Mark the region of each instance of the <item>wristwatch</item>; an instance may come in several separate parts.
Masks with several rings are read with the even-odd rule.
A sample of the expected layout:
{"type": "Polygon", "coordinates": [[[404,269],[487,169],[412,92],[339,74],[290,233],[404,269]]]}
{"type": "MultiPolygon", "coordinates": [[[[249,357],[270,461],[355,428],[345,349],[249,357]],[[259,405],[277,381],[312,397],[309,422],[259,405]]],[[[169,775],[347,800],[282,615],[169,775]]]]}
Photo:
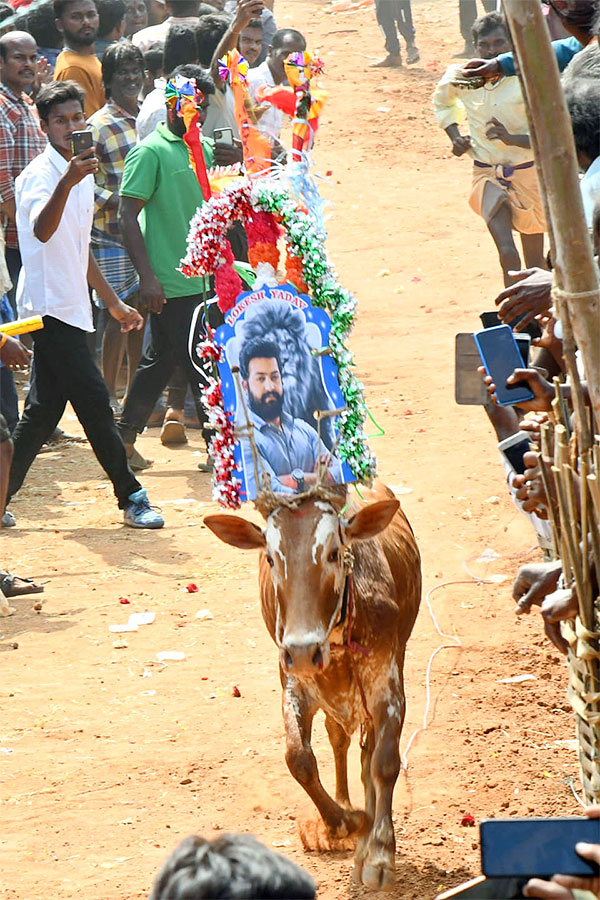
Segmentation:
{"type": "Polygon", "coordinates": [[[302,469],[297,468],[292,471],[291,476],[296,482],[296,486],[297,492],[302,492],[305,488],[305,484],[304,473],[302,469]]]}

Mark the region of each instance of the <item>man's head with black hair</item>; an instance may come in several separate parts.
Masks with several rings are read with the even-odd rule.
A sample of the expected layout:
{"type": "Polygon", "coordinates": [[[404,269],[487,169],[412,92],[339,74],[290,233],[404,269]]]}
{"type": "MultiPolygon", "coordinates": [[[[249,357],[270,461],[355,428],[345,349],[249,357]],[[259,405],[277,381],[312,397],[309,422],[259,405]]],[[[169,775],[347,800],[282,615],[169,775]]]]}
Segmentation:
{"type": "Polygon", "coordinates": [[[574,81],[565,91],[565,98],[570,117],[578,162],[582,170],[586,171],[592,163],[600,154],[600,82],[589,78],[574,81]]]}
{"type": "Polygon", "coordinates": [[[165,5],[168,15],[175,17],[189,17],[198,15],[199,0],[166,0],[165,5]]]}
{"type": "Polygon", "coordinates": [[[99,18],[98,37],[105,40],[118,41],[123,37],[125,12],[126,8],[124,0],[95,0],[98,11],[99,18]]]}
{"type": "Polygon", "coordinates": [[[83,116],[85,97],[85,93],[78,83],[68,80],[64,81],[53,81],[41,87],[36,99],[36,106],[40,120],[47,124],[55,107],[67,103],[78,103],[83,116]]]}
{"type": "Polygon", "coordinates": [[[315,900],[317,887],[309,874],[291,860],[265,846],[250,835],[226,834],[210,842],[200,837],[192,836],[183,840],[166,861],[157,877],[149,900],[196,900],[226,898],[230,900],[315,900]]]}
{"type": "Polygon", "coordinates": [[[483,59],[492,59],[501,53],[508,52],[511,48],[508,29],[503,15],[497,12],[493,12],[477,18],[472,27],[472,39],[478,56],[483,59]]]}
{"type": "Polygon", "coordinates": [[[124,36],[129,37],[148,26],[148,10],[144,0],[125,0],[124,36]]]}
{"type": "Polygon", "coordinates": [[[107,99],[113,97],[117,103],[125,106],[122,100],[126,101],[126,108],[135,103],[140,92],[145,73],[144,59],[141,50],[129,41],[119,41],[110,45],[105,51],[102,62],[102,78],[107,99]]]}
{"type": "Polygon", "coordinates": [[[7,33],[11,30],[15,29],[15,22],[13,21],[15,16],[15,11],[7,2],[0,2],[0,35],[7,33]],[[11,20],[10,24],[3,27],[1,23],[10,19],[11,20]]]}
{"type": "Polygon", "coordinates": [[[56,17],[53,0],[46,0],[38,5],[33,4],[26,13],[27,29],[34,38],[39,48],[60,49],[63,45],[63,37],[56,27],[56,17]]]}
{"type": "Polygon", "coordinates": [[[213,13],[201,16],[195,28],[195,33],[199,63],[206,68],[209,68],[215,51],[219,43],[229,26],[230,22],[229,16],[213,13]]]}
{"type": "Polygon", "coordinates": [[[306,41],[303,35],[295,29],[289,28],[284,28],[278,30],[274,35],[270,46],[268,50],[268,64],[276,84],[281,84],[285,78],[284,62],[291,53],[306,51],[306,41]]]}
{"type": "MultiPolygon", "coordinates": [[[[198,112],[198,119],[200,126],[205,122],[209,100],[209,96],[215,92],[215,87],[211,75],[198,65],[190,64],[177,67],[166,77],[169,81],[174,80],[179,76],[189,80],[197,90],[195,100],[198,112]]],[[[167,103],[167,126],[172,133],[181,137],[185,134],[185,123],[180,114],[167,103]]]]}
{"type": "Polygon", "coordinates": [[[37,62],[37,45],[32,36],[25,31],[8,31],[0,37],[0,80],[15,94],[20,95],[24,91],[30,90],[35,78],[37,62]]]}
{"type": "Polygon", "coordinates": [[[238,49],[242,56],[247,60],[249,65],[252,66],[256,63],[262,51],[263,27],[261,18],[255,18],[250,20],[240,33],[238,41],[238,49]]]}
{"type": "Polygon", "coordinates": [[[269,422],[277,421],[282,413],[284,394],[280,350],[276,342],[263,338],[253,338],[245,342],[240,352],[239,364],[243,387],[247,394],[248,404],[251,410],[262,419],[269,422]]]}
{"type": "Polygon", "coordinates": [[[99,21],[98,11],[94,0],[54,0],[54,8],[56,19],[56,28],[62,33],[66,47],[76,52],[93,45],[98,33],[99,21]]]}
{"type": "Polygon", "coordinates": [[[161,76],[163,72],[164,52],[164,42],[157,41],[150,44],[143,53],[143,57],[145,69],[152,77],[153,79],[161,76]]]}
{"type": "Polygon", "coordinates": [[[198,54],[196,40],[193,27],[189,25],[175,23],[170,27],[165,41],[163,59],[163,68],[165,73],[170,73],[179,66],[198,63],[198,54]]]}

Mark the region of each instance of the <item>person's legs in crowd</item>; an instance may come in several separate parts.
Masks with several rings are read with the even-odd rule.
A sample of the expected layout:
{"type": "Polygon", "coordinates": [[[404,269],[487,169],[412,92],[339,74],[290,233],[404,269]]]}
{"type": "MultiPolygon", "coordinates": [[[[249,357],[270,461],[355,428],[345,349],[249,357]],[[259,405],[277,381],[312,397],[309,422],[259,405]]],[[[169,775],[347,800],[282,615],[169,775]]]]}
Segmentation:
{"type": "MultiPolygon", "coordinates": [[[[142,356],[142,346],[144,338],[143,330],[134,330],[125,334],[121,333],[119,322],[107,314],[102,341],[102,372],[109,392],[110,402],[114,412],[120,414],[122,410],[116,396],[117,384],[118,377],[125,353],[127,357],[127,381],[125,395],[126,396],[142,356]]],[[[137,293],[127,298],[127,303],[131,306],[138,308],[137,293]]]]}
{"type": "Polygon", "coordinates": [[[5,251],[5,257],[12,285],[11,289],[7,293],[11,306],[13,310],[15,319],[17,318],[16,293],[17,282],[22,263],[20,253],[18,249],[7,247],[5,251]]]}
{"type": "Polygon", "coordinates": [[[407,46],[407,64],[413,64],[420,60],[420,54],[415,42],[416,35],[412,15],[411,0],[397,0],[397,6],[398,20],[397,18],[398,29],[406,42],[407,46]]]}
{"type": "Polygon", "coordinates": [[[372,67],[398,67],[402,65],[399,39],[397,31],[396,23],[399,18],[398,5],[398,0],[376,0],[376,11],[377,21],[385,37],[385,48],[387,52],[387,56],[380,60],[371,64],[372,67]]]}
{"type": "Polygon", "coordinates": [[[0,366],[0,412],[4,417],[11,435],[17,424],[19,418],[18,403],[18,397],[14,380],[13,373],[4,366],[0,366]]]}
{"type": "Polygon", "coordinates": [[[503,271],[505,287],[511,284],[513,280],[508,274],[509,271],[519,271],[521,267],[521,260],[514,239],[512,229],[512,216],[509,202],[505,201],[498,205],[495,212],[487,221],[488,228],[497,248],[500,262],[503,271]]]}
{"type": "Polygon", "coordinates": [[[128,466],[124,447],[112,415],[106,386],[89,350],[86,332],[82,331],[50,317],[45,317],[43,330],[36,333],[34,360],[32,367],[32,384],[22,420],[17,427],[14,438],[15,450],[9,481],[9,496],[13,496],[20,487],[37,451],[59,420],[67,401],[71,403],[99,462],[111,480],[120,509],[125,510],[125,524],[152,528],[161,527],[164,523],[161,517],[151,510],[144,491],[128,466]]]}
{"type": "Polygon", "coordinates": [[[181,366],[177,364],[169,381],[167,399],[167,407],[160,436],[161,442],[165,444],[181,444],[187,442],[184,421],[184,410],[188,384],[187,375],[181,366]]]}
{"type": "MultiPolygon", "coordinates": [[[[460,53],[456,54],[456,58],[469,58],[475,56],[475,49],[472,38],[472,27],[478,16],[477,4],[476,0],[459,0],[459,11],[460,31],[465,43],[465,47],[460,53]]],[[[483,0],[483,4],[486,14],[496,10],[496,0],[483,0]]]]}

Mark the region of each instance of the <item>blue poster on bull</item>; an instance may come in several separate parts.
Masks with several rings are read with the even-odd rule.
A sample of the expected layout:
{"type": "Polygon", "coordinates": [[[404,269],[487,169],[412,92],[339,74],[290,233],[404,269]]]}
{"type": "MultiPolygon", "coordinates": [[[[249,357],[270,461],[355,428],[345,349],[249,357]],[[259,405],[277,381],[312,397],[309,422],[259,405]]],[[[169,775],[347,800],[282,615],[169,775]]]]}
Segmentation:
{"type": "Polygon", "coordinates": [[[215,341],[224,351],[224,359],[219,365],[225,409],[240,431],[235,446],[236,475],[242,480],[242,499],[253,500],[265,477],[275,493],[294,494],[310,489],[319,478],[322,483],[348,483],[355,480],[349,466],[340,460],[337,449],[339,415],[315,417],[315,413],[344,409],[345,403],[339,386],[337,367],[330,355],[321,353],[328,345],[331,323],[326,311],[312,306],[308,296],[299,294],[291,284],[242,293],[235,306],[225,316],[225,323],[216,330],[215,341]],[[240,370],[237,384],[232,370],[240,370]]]}

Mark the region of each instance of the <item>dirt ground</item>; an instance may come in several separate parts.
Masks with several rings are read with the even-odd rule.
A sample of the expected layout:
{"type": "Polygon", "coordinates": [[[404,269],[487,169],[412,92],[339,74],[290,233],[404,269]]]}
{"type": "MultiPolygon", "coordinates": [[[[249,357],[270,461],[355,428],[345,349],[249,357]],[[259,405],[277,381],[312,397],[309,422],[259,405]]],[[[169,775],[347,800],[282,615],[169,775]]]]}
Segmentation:
{"type": "MultiPolygon", "coordinates": [[[[441,631],[459,638],[433,660],[428,728],[415,738],[395,793],[398,881],[391,897],[425,900],[479,872],[478,830],[461,826],[461,816],[576,814],[570,782],[579,783],[573,717],[565,699],[566,667],[543,636],[539,616],[516,620],[510,596],[511,580],[521,562],[539,559],[534,533],[509,499],[491,431],[481,409],[454,405],[453,346],[456,331],[473,330],[501,285],[497,260],[484,226],[466,206],[470,164],[453,159],[431,115],[430,94],[450,57],[461,47],[455,0],[413,3],[422,62],[409,70],[373,71],[366,67],[383,49],[372,9],[333,14],[326,0],[277,0],[278,23],[300,27],[327,63],[325,84],[331,93],[315,153],[319,170],[330,173],[329,250],[345,286],[357,293],[361,314],[352,342],[372,413],[386,435],[372,438],[383,480],[397,489],[421,545],[426,592],[441,631]],[[466,571],[477,576],[505,575],[505,583],[478,584],[466,571]],[[506,684],[500,679],[528,673],[536,680],[506,684]],[[491,563],[480,557],[488,547],[499,555],[491,563]]],[[[159,864],[182,837],[195,832],[211,837],[221,830],[247,831],[303,864],[317,880],[322,900],[367,897],[367,891],[351,885],[352,854],[306,853],[296,823],[313,812],[285,767],[276,652],[264,628],[258,604],[255,556],[220,545],[201,522],[214,509],[208,476],[199,473],[200,435],[192,431],[188,447],[165,449],[152,429],[138,443],[156,462],[142,480],[167,522],[158,533],[125,530],[105,477],[87,445],[70,445],[39,457],[23,490],[11,505],[19,524],[1,535],[2,566],[46,582],[42,611],[34,611],[32,598],[16,599],[17,615],[0,621],[2,720],[0,724],[0,896],[6,900],[79,897],[88,900],[129,900],[146,897],[159,864]],[[127,646],[116,650],[109,627],[144,609],[156,613],[155,623],[125,636],[127,646]],[[185,660],[159,664],[158,651],[184,651],[185,660]]],[[[426,698],[426,667],[433,651],[453,641],[439,635],[424,602],[409,647],[406,671],[408,709],[402,747],[422,724],[426,698]]],[[[313,741],[325,782],[332,783],[332,759],[321,721],[313,741]]],[[[357,748],[353,744],[350,766],[353,798],[362,803],[357,748]]],[[[62,427],[77,433],[80,425],[67,413],[62,427]]]]}

